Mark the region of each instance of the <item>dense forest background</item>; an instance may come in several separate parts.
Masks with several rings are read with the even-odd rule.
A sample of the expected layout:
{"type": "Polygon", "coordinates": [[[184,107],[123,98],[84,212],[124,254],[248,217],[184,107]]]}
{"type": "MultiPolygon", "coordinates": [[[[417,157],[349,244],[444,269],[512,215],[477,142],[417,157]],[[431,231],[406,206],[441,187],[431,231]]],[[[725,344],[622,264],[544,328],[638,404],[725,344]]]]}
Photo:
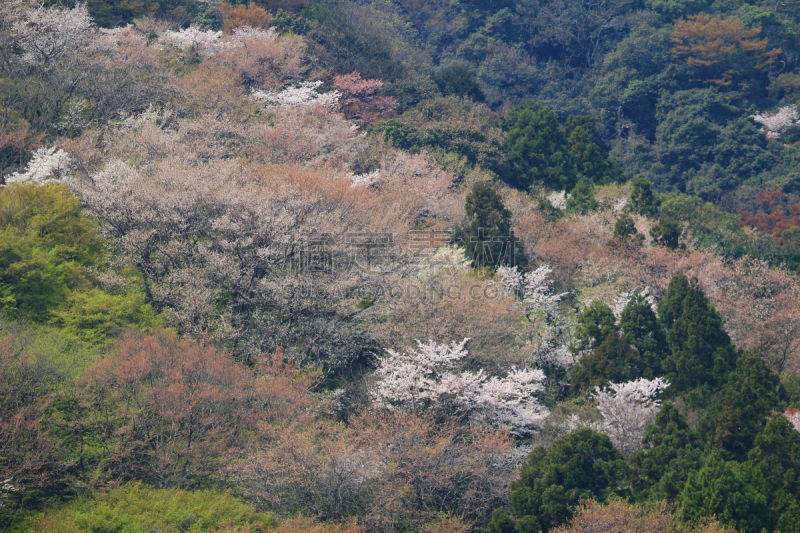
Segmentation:
{"type": "Polygon", "coordinates": [[[92,0],[85,3],[4,0],[0,5],[0,531],[289,533],[424,532],[800,532],[800,237],[799,8],[790,2],[574,0],[466,1],[408,0],[224,3],[204,1],[92,0]]]}

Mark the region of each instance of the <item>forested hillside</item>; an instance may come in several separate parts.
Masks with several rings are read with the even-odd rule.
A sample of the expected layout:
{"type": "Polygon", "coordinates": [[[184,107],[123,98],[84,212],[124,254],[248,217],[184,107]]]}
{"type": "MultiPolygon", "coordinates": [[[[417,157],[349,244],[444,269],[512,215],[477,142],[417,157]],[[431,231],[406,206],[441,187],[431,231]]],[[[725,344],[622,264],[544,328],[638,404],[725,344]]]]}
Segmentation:
{"type": "Polygon", "coordinates": [[[345,1],[268,0],[244,5],[195,0],[91,0],[86,3],[6,1],[0,3],[0,532],[447,533],[747,533],[800,531],[800,124],[798,120],[800,5],[691,0],[345,1]]]}

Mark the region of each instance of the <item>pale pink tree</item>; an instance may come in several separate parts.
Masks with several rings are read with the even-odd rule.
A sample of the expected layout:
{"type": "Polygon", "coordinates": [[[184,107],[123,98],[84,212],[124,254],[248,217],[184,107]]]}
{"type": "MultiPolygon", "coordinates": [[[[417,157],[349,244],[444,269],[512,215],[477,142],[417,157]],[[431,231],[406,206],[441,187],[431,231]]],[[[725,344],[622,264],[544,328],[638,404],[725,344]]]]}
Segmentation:
{"type": "Polygon", "coordinates": [[[509,427],[512,434],[527,434],[535,430],[549,417],[549,411],[539,403],[535,395],[543,390],[544,373],[540,370],[511,368],[505,377],[487,375],[483,369],[476,372],[466,371],[456,372],[456,365],[469,355],[465,347],[469,339],[464,339],[461,343],[439,344],[431,340],[426,343],[417,341],[417,349],[412,348],[403,353],[387,349],[387,356],[382,358],[375,373],[376,380],[371,390],[371,394],[376,403],[390,410],[398,409],[416,411],[429,408],[446,417],[467,421],[486,427],[509,427]]]}
{"type": "Polygon", "coordinates": [[[657,398],[660,393],[669,386],[669,383],[661,378],[650,380],[642,378],[634,381],[623,383],[611,383],[602,389],[597,387],[593,396],[603,420],[592,422],[585,422],[574,416],[567,421],[567,429],[572,429],[584,425],[607,435],[615,446],[626,458],[630,458],[635,451],[641,448],[647,426],[654,422],[661,405],[657,398]]]}

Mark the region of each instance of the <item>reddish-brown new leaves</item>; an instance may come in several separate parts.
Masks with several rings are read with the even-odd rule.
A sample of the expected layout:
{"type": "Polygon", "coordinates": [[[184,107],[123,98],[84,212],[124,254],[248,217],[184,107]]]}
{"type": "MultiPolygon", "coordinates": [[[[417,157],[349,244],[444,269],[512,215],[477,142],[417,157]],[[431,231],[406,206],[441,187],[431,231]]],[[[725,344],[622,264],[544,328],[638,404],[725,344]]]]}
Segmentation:
{"type": "Polygon", "coordinates": [[[782,189],[771,190],[756,193],[756,201],[750,210],[741,210],[742,226],[751,227],[762,233],[770,235],[774,238],[778,239],[783,231],[793,227],[800,227],[800,204],[794,195],[785,194],[782,189]]]}
{"type": "Polygon", "coordinates": [[[304,402],[288,388],[275,376],[270,381],[278,386],[270,387],[267,379],[259,379],[251,369],[232,361],[228,355],[219,352],[205,342],[181,341],[168,332],[160,331],[145,337],[129,335],[120,340],[117,350],[88,371],[86,392],[107,430],[101,437],[110,452],[109,463],[120,479],[143,479],[160,487],[173,486],[183,487],[218,479],[229,449],[245,446],[250,432],[259,425],[275,418],[282,420],[287,416],[283,403],[290,401],[301,407],[304,402]]]}
{"type": "Polygon", "coordinates": [[[363,129],[382,119],[388,118],[399,105],[398,101],[392,97],[379,96],[375,93],[381,89],[383,82],[376,79],[362,79],[358,71],[345,75],[339,75],[335,76],[332,84],[334,88],[342,93],[341,108],[347,117],[355,122],[363,129]]]}
{"type": "Polygon", "coordinates": [[[58,482],[60,476],[71,466],[62,456],[58,440],[51,436],[49,426],[45,421],[51,401],[50,392],[60,379],[58,370],[46,360],[30,355],[24,348],[12,345],[12,336],[0,340],[0,477],[4,479],[11,478],[13,484],[19,488],[44,488],[58,482]]]}

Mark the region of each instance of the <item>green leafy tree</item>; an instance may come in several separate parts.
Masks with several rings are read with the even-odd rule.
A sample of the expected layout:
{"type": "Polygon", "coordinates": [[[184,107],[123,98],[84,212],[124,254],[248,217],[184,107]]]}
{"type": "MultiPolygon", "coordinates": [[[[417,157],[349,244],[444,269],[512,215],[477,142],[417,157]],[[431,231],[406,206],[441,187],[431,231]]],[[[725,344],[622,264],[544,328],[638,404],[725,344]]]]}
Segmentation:
{"type": "Polygon", "coordinates": [[[460,63],[455,63],[439,70],[434,77],[434,79],[441,90],[442,94],[469,97],[472,101],[479,102],[483,102],[486,98],[485,94],[476,80],[474,73],[468,64],[460,63]]]}
{"type": "Polygon", "coordinates": [[[465,206],[466,218],[464,222],[455,232],[455,239],[463,244],[475,268],[495,268],[502,265],[525,265],[524,250],[515,237],[511,225],[511,212],[505,208],[501,195],[487,182],[478,182],[467,197],[465,206]]]}
{"type": "Polygon", "coordinates": [[[681,493],[690,473],[699,468],[702,456],[702,448],[700,439],[691,429],[672,402],[665,401],[654,423],[648,426],[643,442],[648,446],[635,452],[630,462],[636,473],[636,482],[637,498],[641,500],[662,500],[674,501],[681,493]]]}
{"type": "Polygon", "coordinates": [[[572,509],[583,499],[594,499],[603,503],[613,496],[624,494],[628,468],[620,452],[614,448],[608,437],[584,427],[556,440],[549,449],[538,447],[530,454],[518,480],[512,483],[510,495],[512,512],[517,520],[517,529],[521,533],[545,532],[566,522],[572,516],[572,509]]]}
{"type": "Polygon", "coordinates": [[[97,288],[86,291],[70,293],[64,308],[53,310],[51,323],[61,329],[70,338],[90,344],[103,344],[128,331],[148,332],[160,327],[162,323],[153,310],[145,301],[142,293],[138,292],[116,295],[109,294],[97,288]]]}
{"type": "Polygon", "coordinates": [[[16,184],[0,189],[0,305],[11,317],[26,315],[38,322],[46,321],[53,310],[66,302],[71,289],[87,283],[81,269],[100,263],[105,255],[102,242],[89,220],[82,216],[79,201],[62,185],[37,186],[16,184]]]}
{"type": "Polygon", "coordinates": [[[564,133],[560,128],[555,113],[548,107],[531,100],[527,100],[507,113],[503,123],[509,149],[508,160],[513,169],[511,183],[522,189],[528,189],[535,183],[540,183],[554,190],[569,190],[574,187],[577,179],[569,143],[564,133]]]}
{"type": "Polygon", "coordinates": [[[768,151],[766,138],[742,112],[721,95],[711,90],[694,89],[663,94],[659,100],[655,147],[658,159],[657,172],[669,178],[668,186],[683,192],[713,197],[719,196],[720,192],[732,190],[745,180],[771,168],[776,162],[776,158],[768,151]]]}
{"type": "Polygon", "coordinates": [[[598,208],[599,205],[594,196],[593,187],[583,180],[579,180],[575,186],[571,191],[566,203],[566,210],[571,213],[586,214],[598,208]]]}
{"type": "Polygon", "coordinates": [[[489,533],[516,533],[517,530],[513,520],[509,516],[507,512],[503,509],[496,509],[492,514],[491,520],[488,525],[489,533]]]}
{"type": "Polygon", "coordinates": [[[69,533],[75,531],[95,533],[117,531],[129,531],[198,532],[211,531],[225,524],[238,525],[251,524],[254,532],[276,527],[277,523],[271,515],[257,512],[251,507],[237,500],[229,494],[211,491],[197,491],[191,492],[179,489],[155,489],[140,483],[130,483],[106,493],[99,493],[90,498],[82,498],[45,512],[36,518],[33,531],[45,531],[53,533],[69,533]]]}

